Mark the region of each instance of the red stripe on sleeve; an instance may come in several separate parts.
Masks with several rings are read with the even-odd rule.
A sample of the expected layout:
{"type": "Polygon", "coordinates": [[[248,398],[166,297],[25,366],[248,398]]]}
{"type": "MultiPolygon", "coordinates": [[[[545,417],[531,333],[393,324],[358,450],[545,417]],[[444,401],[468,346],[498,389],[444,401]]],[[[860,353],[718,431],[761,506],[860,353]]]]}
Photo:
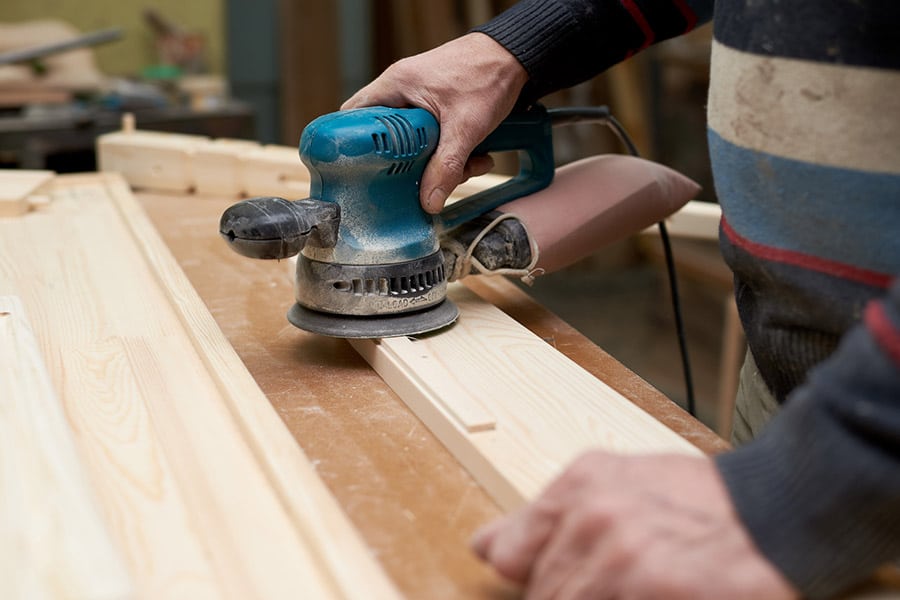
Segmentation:
{"type": "Polygon", "coordinates": [[[733,244],[760,258],[771,261],[795,266],[856,282],[885,289],[889,287],[894,276],[803,253],[769,246],[748,240],[737,233],[723,217],[721,221],[722,231],[733,244]]]}
{"type": "Polygon", "coordinates": [[[885,353],[889,355],[895,364],[900,368],[900,331],[895,327],[886,314],[883,304],[878,301],[872,301],[867,304],[864,314],[864,320],[865,324],[879,345],[885,353]]]}
{"type": "Polygon", "coordinates": [[[653,42],[655,38],[655,34],[640,9],[636,4],[634,0],[621,0],[622,5],[629,13],[644,35],[644,40],[641,46],[637,50],[642,50],[650,46],[653,42]]]}

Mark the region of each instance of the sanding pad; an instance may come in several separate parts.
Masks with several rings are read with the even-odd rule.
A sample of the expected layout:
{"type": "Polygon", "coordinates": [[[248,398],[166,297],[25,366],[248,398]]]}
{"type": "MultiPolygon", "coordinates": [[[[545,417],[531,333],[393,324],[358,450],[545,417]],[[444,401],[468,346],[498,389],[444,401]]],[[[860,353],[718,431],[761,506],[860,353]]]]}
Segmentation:
{"type": "Polygon", "coordinates": [[[390,315],[360,316],[348,316],[319,312],[294,304],[287,314],[288,320],[298,328],[323,335],[334,337],[359,339],[393,337],[414,335],[436,330],[449,325],[457,319],[459,314],[458,307],[446,298],[439,304],[420,311],[390,315]]]}

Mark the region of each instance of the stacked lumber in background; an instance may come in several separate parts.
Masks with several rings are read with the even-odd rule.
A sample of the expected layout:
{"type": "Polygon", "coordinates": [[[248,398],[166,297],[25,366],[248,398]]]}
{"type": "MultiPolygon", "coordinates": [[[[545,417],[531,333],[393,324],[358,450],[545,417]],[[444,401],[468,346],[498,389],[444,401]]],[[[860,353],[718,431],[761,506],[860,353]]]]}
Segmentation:
{"type": "Polygon", "coordinates": [[[47,199],[47,193],[52,185],[54,175],[53,171],[37,170],[3,170],[3,184],[0,188],[0,218],[7,217],[14,217],[22,215],[29,211],[34,205],[46,203],[47,199]]]}
{"type": "Polygon", "coordinates": [[[126,118],[123,130],[100,136],[97,142],[97,158],[99,171],[120,173],[133,188],[150,190],[193,193],[226,197],[281,195],[290,198],[300,198],[308,189],[309,173],[299,159],[298,149],[284,146],[262,145],[252,141],[228,139],[213,139],[202,136],[136,130],[130,120],[126,118]]]}

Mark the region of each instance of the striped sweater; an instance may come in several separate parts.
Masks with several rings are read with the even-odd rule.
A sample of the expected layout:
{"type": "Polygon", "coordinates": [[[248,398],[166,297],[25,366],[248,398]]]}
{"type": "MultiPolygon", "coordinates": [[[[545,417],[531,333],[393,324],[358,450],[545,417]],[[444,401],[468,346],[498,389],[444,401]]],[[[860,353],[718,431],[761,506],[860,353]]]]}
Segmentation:
{"type": "Polygon", "coordinates": [[[721,251],[734,273],[736,297],[750,348],[765,382],[784,408],[757,441],[715,459],[741,517],[760,550],[808,597],[826,597],[870,573],[880,563],[900,557],[900,46],[900,3],[895,0],[717,0],[654,0],[525,0],[478,29],[498,41],[518,58],[531,76],[522,96],[527,101],[584,80],[660,40],[679,35],[708,20],[715,20],[708,109],[708,135],[717,195],[723,211],[720,233],[721,251]]]}

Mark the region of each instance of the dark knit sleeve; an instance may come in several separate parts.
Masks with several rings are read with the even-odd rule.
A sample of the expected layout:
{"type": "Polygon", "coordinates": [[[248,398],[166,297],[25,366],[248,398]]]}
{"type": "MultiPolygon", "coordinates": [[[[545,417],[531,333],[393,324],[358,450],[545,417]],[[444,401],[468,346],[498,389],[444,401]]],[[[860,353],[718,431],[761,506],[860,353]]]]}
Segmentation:
{"type": "Polygon", "coordinates": [[[900,557],[900,279],[895,279],[887,297],[868,303],[862,323],[846,334],[834,355],[811,372],[808,382],[790,395],[785,407],[756,441],[715,459],[739,514],[760,550],[804,593],[812,598],[825,598],[864,577],[880,564],[900,557]]]}
{"type": "Polygon", "coordinates": [[[474,29],[490,36],[515,55],[529,74],[530,80],[523,93],[523,99],[534,100],[546,94],[584,81],[654,43],[686,32],[711,19],[713,0],[524,0],[485,24],[474,29]]]}

